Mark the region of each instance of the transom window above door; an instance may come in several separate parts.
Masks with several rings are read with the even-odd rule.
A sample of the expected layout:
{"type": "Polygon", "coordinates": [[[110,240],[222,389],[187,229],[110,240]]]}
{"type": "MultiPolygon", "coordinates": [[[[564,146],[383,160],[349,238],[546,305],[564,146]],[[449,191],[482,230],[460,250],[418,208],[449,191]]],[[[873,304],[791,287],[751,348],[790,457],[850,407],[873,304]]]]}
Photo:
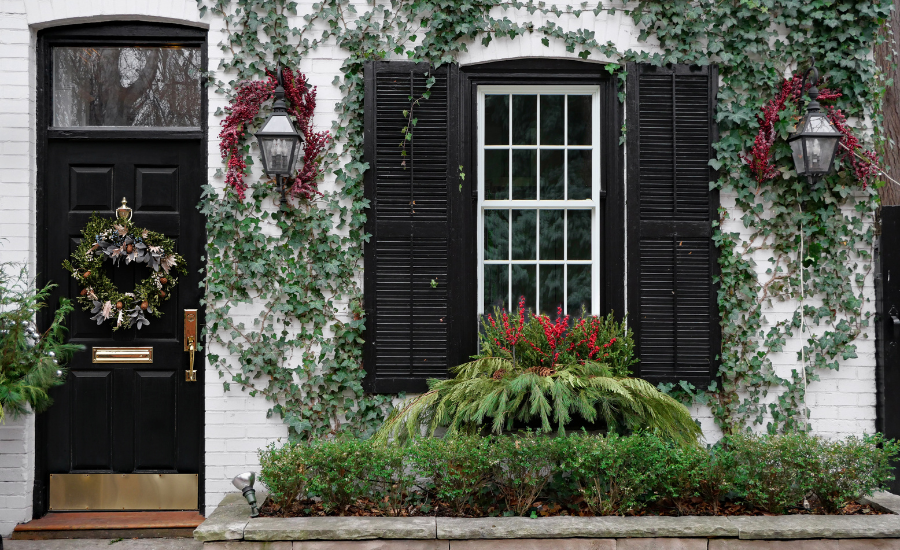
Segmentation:
{"type": "Polygon", "coordinates": [[[163,47],[119,46],[85,47],[57,46],[52,49],[53,127],[199,127],[201,123],[201,85],[202,57],[200,48],[168,46],[163,47]]]}
{"type": "Polygon", "coordinates": [[[599,307],[601,182],[599,177],[600,151],[599,87],[595,86],[484,86],[478,93],[479,285],[479,310],[488,313],[496,306],[510,310],[516,308],[520,297],[524,297],[526,308],[543,313],[555,314],[560,306],[566,314],[598,313],[599,307]]]}

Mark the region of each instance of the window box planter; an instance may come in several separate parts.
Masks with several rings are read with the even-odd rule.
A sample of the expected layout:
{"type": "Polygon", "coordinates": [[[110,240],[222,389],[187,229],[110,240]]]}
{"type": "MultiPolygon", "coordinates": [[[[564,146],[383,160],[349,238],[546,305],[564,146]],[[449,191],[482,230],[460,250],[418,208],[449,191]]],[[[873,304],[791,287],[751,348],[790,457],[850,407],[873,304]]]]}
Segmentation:
{"type": "MultiPolygon", "coordinates": [[[[205,550],[329,550],[333,549],[360,550],[507,550],[569,549],[578,550],[764,550],[799,549],[852,550],[900,548],[900,497],[889,493],[880,493],[865,502],[893,514],[876,516],[795,515],[790,516],[578,517],[560,516],[534,519],[518,517],[476,518],[420,517],[404,518],[370,517],[250,518],[248,505],[239,494],[228,495],[206,521],[195,530],[194,538],[204,542],[205,550]]],[[[261,492],[260,503],[266,498],[261,492]]]]}

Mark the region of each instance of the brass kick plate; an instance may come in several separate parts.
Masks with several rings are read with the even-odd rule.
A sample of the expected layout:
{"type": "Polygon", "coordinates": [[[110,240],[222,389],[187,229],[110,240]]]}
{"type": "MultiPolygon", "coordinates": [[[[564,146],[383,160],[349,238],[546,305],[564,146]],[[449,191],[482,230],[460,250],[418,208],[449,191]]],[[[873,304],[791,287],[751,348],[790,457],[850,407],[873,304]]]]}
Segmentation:
{"type": "Polygon", "coordinates": [[[153,347],[92,347],[92,363],[153,363],[153,347]]]}
{"type": "Polygon", "coordinates": [[[198,474],[51,474],[49,486],[49,507],[50,511],[99,510],[196,510],[198,506],[198,474]]]}

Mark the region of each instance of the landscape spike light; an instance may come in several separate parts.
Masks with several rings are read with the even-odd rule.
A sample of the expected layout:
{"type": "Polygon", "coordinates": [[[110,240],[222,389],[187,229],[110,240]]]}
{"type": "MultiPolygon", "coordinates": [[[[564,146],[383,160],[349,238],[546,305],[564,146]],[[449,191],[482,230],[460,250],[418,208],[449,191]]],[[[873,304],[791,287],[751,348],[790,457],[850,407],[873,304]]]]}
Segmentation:
{"type": "Polygon", "coordinates": [[[255,472],[250,471],[240,474],[232,479],[232,483],[237,489],[241,490],[244,497],[247,501],[251,508],[251,517],[257,517],[259,514],[255,493],[253,486],[255,482],[256,476],[255,472]]]}

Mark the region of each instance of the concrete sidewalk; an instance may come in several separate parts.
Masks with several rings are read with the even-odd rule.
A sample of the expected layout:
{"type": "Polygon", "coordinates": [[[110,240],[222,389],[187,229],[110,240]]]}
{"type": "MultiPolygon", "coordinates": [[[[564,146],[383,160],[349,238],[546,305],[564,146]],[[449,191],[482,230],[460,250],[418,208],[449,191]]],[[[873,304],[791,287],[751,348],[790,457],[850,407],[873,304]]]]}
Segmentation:
{"type": "Polygon", "coordinates": [[[114,542],[109,539],[68,539],[46,540],[2,540],[3,550],[151,550],[201,550],[203,545],[201,542],[185,538],[178,538],[164,539],[160,538],[152,539],[126,539],[114,542]]]}

